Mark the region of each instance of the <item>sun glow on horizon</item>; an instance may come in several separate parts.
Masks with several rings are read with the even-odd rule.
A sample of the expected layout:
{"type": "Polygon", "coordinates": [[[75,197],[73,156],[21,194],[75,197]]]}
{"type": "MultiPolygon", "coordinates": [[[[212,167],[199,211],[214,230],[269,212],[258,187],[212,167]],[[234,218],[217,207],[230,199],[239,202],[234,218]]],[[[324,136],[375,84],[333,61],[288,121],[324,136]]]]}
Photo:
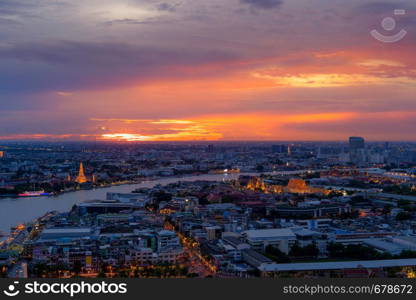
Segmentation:
{"type": "Polygon", "coordinates": [[[99,138],[104,140],[123,141],[133,142],[138,141],[178,141],[207,140],[211,141],[228,139],[233,140],[240,139],[249,136],[249,139],[273,140],[285,134],[285,125],[306,122],[317,123],[338,120],[344,120],[356,116],[352,113],[337,113],[315,114],[291,115],[283,115],[262,113],[252,114],[234,115],[213,115],[203,116],[189,120],[166,120],[144,121],[142,127],[138,126],[136,130],[133,125],[129,130],[124,132],[120,131],[102,134],[99,138]],[[150,133],[153,131],[162,131],[162,133],[150,133]],[[175,127],[169,126],[170,125],[175,125],[175,127]]]}

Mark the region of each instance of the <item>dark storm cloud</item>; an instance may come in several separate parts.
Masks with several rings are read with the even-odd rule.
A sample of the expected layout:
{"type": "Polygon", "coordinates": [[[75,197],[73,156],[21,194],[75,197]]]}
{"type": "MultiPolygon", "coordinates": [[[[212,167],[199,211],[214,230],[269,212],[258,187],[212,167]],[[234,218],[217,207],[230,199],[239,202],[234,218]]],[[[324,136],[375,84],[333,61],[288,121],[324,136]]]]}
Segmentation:
{"type": "Polygon", "coordinates": [[[59,41],[60,42],[26,43],[0,48],[0,67],[2,71],[0,75],[0,91],[48,90],[80,88],[86,87],[90,84],[95,85],[116,83],[143,77],[162,76],[181,76],[177,70],[173,71],[169,67],[191,66],[239,59],[235,54],[216,50],[194,51],[187,49],[170,49],[162,47],[150,47],[134,45],[123,43],[106,43],[59,41]]]}
{"type": "Polygon", "coordinates": [[[283,0],[240,0],[241,3],[247,4],[254,8],[264,9],[268,9],[280,7],[283,3],[283,0]]]}

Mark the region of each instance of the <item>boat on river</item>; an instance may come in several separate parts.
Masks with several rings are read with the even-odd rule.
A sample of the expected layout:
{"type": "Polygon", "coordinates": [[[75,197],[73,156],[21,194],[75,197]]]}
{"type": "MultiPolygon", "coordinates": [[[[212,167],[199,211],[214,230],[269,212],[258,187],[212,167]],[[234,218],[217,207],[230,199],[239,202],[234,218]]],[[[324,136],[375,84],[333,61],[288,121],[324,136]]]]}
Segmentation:
{"type": "Polygon", "coordinates": [[[18,194],[18,197],[33,197],[50,196],[54,194],[46,192],[43,190],[39,190],[41,191],[27,191],[18,194]]]}

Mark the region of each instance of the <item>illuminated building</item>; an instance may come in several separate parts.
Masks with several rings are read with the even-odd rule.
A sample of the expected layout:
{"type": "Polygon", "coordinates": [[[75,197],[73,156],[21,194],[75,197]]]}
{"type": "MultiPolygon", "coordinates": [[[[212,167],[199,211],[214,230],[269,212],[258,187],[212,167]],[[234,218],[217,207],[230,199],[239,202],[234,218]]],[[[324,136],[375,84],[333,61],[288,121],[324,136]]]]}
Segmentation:
{"type": "Polygon", "coordinates": [[[302,179],[294,178],[290,179],[288,185],[286,186],[269,184],[265,184],[261,178],[257,177],[252,177],[247,185],[247,189],[255,191],[261,191],[265,193],[278,193],[276,194],[285,193],[308,194],[312,194],[316,193],[325,195],[329,194],[329,191],[325,189],[312,187],[308,186],[306,182],[302,179]]]}
{"type": "Polygon", "coordinates": [[[247,186],[248,189],[253,190],[257,190],[261,191],[266,192],[267,190],[266,186],[263,180],[258,177],[253,177],[249,182],[247,186]]]}
{"type": "Polygon", "coordinates": [[[0,151],[0,158],[3,158],[5,155],[4,151],[0,151]]]}
{"type": "Polygon", "coordinates": [[[288,183],[287,188],[292,191],[298,191],[301,193],[305,192],[308,188],[306,183],[303,179],[299,179],[293,178],[295,179],[290,179],[288,183]]]}
{"type": "Polygon", "coordinates": [[[406,277],[408,278],[412,278],[412,279],[416,278],[416,272],[410,268],[409,268],[406,273],[406,277]]]}
{"type": "Polygon", "coordinates": [[[79,173],[76,179],[76,182],[80,184],[87,182],[87,179],[84,173],[84,169],[83,164],[81,161],[79,169],[79,173]]]}

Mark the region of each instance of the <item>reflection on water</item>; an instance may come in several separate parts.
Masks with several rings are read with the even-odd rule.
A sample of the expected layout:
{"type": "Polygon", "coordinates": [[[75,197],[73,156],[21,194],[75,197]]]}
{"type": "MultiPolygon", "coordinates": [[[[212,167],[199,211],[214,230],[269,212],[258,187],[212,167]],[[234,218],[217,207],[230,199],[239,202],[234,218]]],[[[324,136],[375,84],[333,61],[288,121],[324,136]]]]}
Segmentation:
{"type": "Polygon", "coordinates": [[[149,181],[138,184],[124,185],[110,187],[91,190],[84,190],[62,194],[54,197],[35,197],[13,198],[0,198],[0,230],[7,234],[12,226],[31,221],[49,211],[56,210],[61,212],[70,210],[73,205],[88,200],[100,200],[105,199],[107,192],[116,192],[127,193],[137,188],[144,187],[152,187],[158,184],[163,185],[179,181],[184,181],[207,180],[218,181],[226,179],[237,179],[240,174],[231,174],[229,175],[217,174],[215,175],[205,175],[176,178],[166,178],[153,181],[149,181]]]}

